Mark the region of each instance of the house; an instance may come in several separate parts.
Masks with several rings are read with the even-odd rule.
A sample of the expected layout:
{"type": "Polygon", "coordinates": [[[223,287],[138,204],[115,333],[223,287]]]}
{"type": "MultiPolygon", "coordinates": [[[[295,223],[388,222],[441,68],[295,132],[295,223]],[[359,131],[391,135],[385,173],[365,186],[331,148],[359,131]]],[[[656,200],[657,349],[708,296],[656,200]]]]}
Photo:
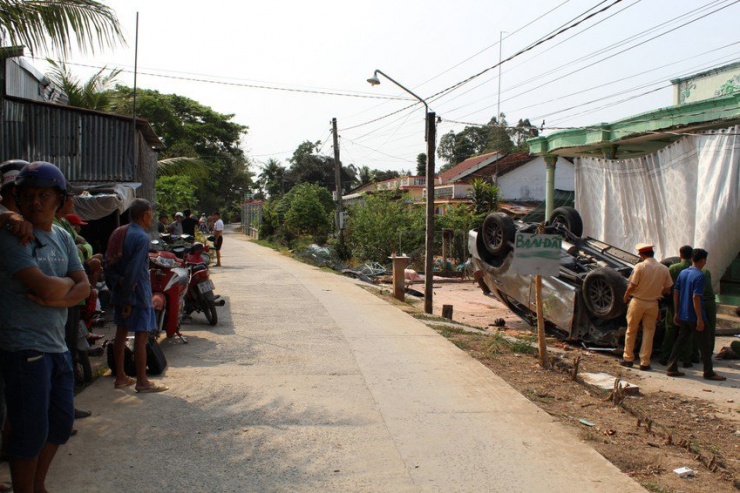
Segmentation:
{"type": "MultiPolygon", "coordinates": [[[[497,184],[501,202],[539,202],[545,199],[546,184],[543,172],[546,166],[544,158],[525,151],[506,155],[494,152],[472,157],[439,174],[435,190],[435,204],[439,213],[443,213],[451,205],[471,202],[473,179],[480,178],[497,184]]],[[[555,185],[557,189],[565,191],[574,191],[574,183],[573,164],[565,159],[555,185]]]]}
{"type": "Polygon", "coordinates": [[[553,164],[547,169],[554,174],[559,171],[562,156],[575,160],[576,207],[582,214],[585,235],[593,236],[631,252],[637,242],[649,242],[655,245],[657,258],[675,257],[681,245],[689,244],[706,249],[710,253],[707,264],[715,283],[723,276],[722,295],[734,291],[737,305],[740,300],[740,231],[737,227],[740,222],[740,64],[735,63],[673,81],[676,104],[610,123],[597,124],[582,128],[561,131],[528,140],[531,151],[553,164]]]}
{"type": "MultiPolygon", "coordinates": [[[[0,48],[0,162],[11,159],[23,159],[29,161],[47,161],[58,165],[69,182],[87,193],[75,199],[78,212],[86,221],[107,219],[105,226],[97,224],[94,232],[110,230],[120,222],[120,217],[134,198],[141,197],[154,202],[158,152],[165,146],[145,120],[65,106],[66,96],[22,57],[22,47],[0,48]]],[[[95,247],[94,238],[87,238],[95,247]]]]}

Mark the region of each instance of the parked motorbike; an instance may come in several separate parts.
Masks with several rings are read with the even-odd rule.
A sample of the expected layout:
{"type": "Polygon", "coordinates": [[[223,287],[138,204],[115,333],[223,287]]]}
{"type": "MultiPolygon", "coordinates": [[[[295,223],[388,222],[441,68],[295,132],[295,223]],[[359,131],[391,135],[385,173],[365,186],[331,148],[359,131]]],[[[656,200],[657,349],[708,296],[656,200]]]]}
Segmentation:
{"type": "Polygon", "coordinates": [[[190,269],[183,267],[180,261],[173,252],[165,250],[163,251],[149,252],[150,268],[150,279],[153,293],[152,300],[156,315],[157,333],[165,330],[167,337],[178,337],[186,344],[187,340],[180,332],[180,326],[185,307],[185,299],[191,277],[190,269]]]}
{"type": "Polygon", "coordinates": [[[190,252],[185,256],[184,262],[191,272],[190,281],[185,300],[185,313],[188,315],[194,311],[204,313],[210,325],[215,326],[218,322],[218,315],[216,310],[216,306],[224,306],[225,300],[219,299],[219,295],[214,294],[214,285],[209,276],[209,271],[205,262],[205,254],[203,253],[206,247],[201,242],[195,242],[191,248],[190,252]]]}

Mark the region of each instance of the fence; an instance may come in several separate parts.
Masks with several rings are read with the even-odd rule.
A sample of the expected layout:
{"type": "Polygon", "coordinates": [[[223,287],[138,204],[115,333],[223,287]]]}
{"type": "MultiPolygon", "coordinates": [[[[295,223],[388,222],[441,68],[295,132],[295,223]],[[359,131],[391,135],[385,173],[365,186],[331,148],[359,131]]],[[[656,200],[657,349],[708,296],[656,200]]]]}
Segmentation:
{"type": "MultiPolygon", "coordinates": [[[[463,269],[470,256],[468,245],[468,231],[447,229],[435,232],[433,245],[434,265],[435,270],[452,271],[463,269]]],[[[396,252],[410,256],[410,267],[419,272],[423,272],[425,263],[425,230],[404,230],[399,232],[396,252]]]]}
{"type": "Polygon", "coordinates": [[[241,217],[241,227],[243,234],[247,235],[255,239],[259,239],[259,232],[262,222],[262,218],[263,206],[262,202],[246,202],[242,204],[241,217]]]}

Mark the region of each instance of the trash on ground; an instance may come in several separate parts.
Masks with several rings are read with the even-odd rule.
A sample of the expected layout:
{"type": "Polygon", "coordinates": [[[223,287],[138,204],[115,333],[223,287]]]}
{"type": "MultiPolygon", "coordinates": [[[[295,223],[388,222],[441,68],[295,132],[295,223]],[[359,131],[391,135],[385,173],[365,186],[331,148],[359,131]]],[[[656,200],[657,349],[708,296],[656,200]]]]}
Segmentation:
{"type": "Polygon", "coordinates": [[[684,466],[673,470],[674,473],[678,474],[679,477],[683,478],[694,477],[694,470],[688,467],[684,466]]]}
{"type": "Polygon", "coordinates": [[[591,427],[595,426],[595,424],[587,420],[583,419],[579,419],[579,423],[583,424],[583,425],[591,427]]]}

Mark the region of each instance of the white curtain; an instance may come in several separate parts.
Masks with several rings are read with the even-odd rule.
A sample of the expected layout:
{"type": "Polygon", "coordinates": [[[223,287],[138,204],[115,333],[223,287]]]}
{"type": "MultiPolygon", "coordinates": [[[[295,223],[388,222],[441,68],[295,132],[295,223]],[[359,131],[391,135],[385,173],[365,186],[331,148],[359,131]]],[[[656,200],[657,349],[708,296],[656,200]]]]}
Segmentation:
{"type": "Polygon", "coordinates": [[[706,249],[709,253],[707,266],[711,272],[716,290],[719,286],[719,279],[738,254],[740,245],[740,125],[730,128],[696,136],[686,136],[656,153],[637,159],[613,160],[580,158],[575,161],[576,207],[581,214],[584,224],[584,234],[607,242],[630,252],[635,252],[635,245],[640,242],[655,244],[657,260],[678,255],[679,248],[686,244],[706,249]]]}

